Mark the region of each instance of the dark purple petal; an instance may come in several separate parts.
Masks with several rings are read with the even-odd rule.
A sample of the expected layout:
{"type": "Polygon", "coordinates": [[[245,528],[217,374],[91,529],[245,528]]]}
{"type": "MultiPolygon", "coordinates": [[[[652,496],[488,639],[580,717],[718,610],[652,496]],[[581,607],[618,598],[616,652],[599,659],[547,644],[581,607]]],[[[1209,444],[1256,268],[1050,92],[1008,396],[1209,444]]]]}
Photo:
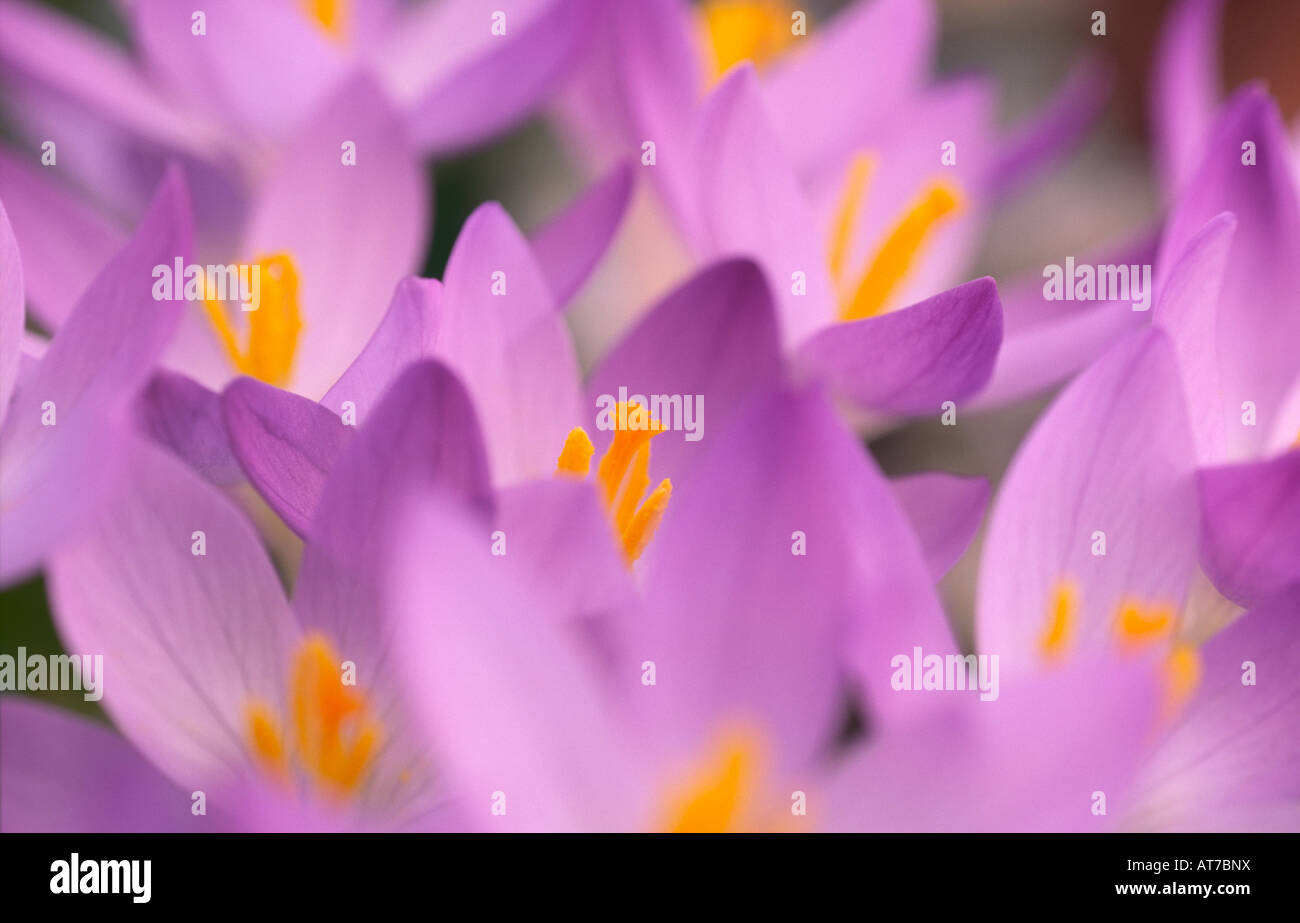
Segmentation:
{"type": "Polygon", "coordinates": [[[864,409],[892,413],[939,412],[944,401],[958,401],[977,393],[990,378],[1001,342],[1002,328],[1001,305],[993,278],[984,277],[941,293],[913,306],[862,320],[835,324],[813,335],[798,350],[796,363],[808,376],[826,382],[835,394],[864,409]]]}

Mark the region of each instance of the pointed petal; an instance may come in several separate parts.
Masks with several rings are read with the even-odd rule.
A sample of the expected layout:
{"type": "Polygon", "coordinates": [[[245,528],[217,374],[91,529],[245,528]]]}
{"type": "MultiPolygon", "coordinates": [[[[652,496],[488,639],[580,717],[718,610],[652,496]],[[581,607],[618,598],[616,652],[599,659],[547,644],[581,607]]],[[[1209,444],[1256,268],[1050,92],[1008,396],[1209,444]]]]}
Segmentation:
{"type": "Polygon", "coordinates": [[[328,475],[349,441],[350,431],[332,411],[314,401],[243,376],[227,387],[220,397],[220,412],[232,451],[249,480],[267,502],[299,536],[307,536],[328,475]]]}
{"type": "Polygon", "coordinates": [[[564,308],[581,288],[612,241],[630,202],[634,183],[633,167],[625,161],[620,163],[532,235],[532,246],[535,257],[550,286],[557,307],[564,308]]]}
{"type": "Polygon", "coordinates": [[[981,523],[988,504],[990,489],[986,479],[975,477],[957,477],[940,473],[922,473],[892,480],[891,485],[895,495],[918,537],[932,580],[937,583],[958,560],[970,544],[981,523]]]}
{"type": "Polygon", "coordinates": [[[835,393],[863,409],[893,413],[918,413],[938,410],[944,401],[958,401],[975,394],[991,377],[1002,338],[1001,305],[993,278],[984,277],[941,293],[908,308],[857,321],[834,324],[813,335],[798,350],[796,363],[808,376],[826,382],[835,393]]]}

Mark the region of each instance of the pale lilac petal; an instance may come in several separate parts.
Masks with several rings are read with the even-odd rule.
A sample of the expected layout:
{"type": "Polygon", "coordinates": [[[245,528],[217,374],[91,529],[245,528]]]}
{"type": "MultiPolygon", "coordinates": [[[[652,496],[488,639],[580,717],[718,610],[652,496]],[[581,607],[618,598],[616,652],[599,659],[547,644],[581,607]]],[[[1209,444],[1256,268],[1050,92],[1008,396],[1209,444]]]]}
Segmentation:
{"type": "Polygon", "coordinates": [[[304,5],[280,0],[228,0],[206,11],[206,34],[197,37],[190,31],[195,7],[187,0],[137,0],[131,16],[131,31],[153,82],[168,88],[178,99],[213,119],[268,138],[283,137],[303,120],[344,73],[347,61],[339,46],[313,23],[304,5]]]}
{"type": "Polygon", "coordinates": [[[988,504],[990,489],[986,479],[975,477],[960,477],[939,473],[924,473],[893,479],[890,485],[919,540],[932,580],[938,582],[965,552],[979,527],[988,504]]]}
{"type": "Polygon", "coordinates": [[[1297,831],[1300,821],[1295,807],[1300,795],[1300,778],[1295,771],[1300,755],[1300,597],[1292,593],[1242,616],[1201,648],[1201,677],[1198,689],[1145,763],[1132,809],[1124,819],[1129,829],[1171,831],[1297,831]]]}
{"type": "Polygon", "coordinates": [[[833,737],[850,676],[865,687],[872,719],[887,723],[911,704],[890,693],[890,658],[919,644],[934,652],[952,651],[952,642],[918,544],[886,481],[819,391],[809,389],[756,395],[720,432],[709,436],[706,453],[675,491],[660,528],[642,559],[649,614],[629,625],[621,675],[683,754],[704,746],[710,736],[738,725],[757,725],[784,770],[805,766],[833,737]],[[655,661],[658,684],[649,692],[640,691],[638,663],[655,661]]]}
{"type": "Polygon", "coordinates": [[[1294,584],[1300,584],[1300,451],[1294,450],[1268,460],[1200,470],[1197,474],[1202,513],[1202,561],[1207,574],[1221,593],[1243,606],[1259,605],[1294,584]]]}
{"type": "Polygon", "coordinates": [[[1223,0],[1179,0],[1166,19],[1157,46],[1151,94],[1151,106],[1155,130],[1154,142],[1162,183],[1167,194],[1172,195],[1180,190],[1196,169],[1202,157],[1204,140],[1214,120],[1221,93],[1218,47],[1223,0]]]}
{"type": "Polygon", "coordinates": [[[938,411],[944,401],[958,401],[977,393],[991,377],[1002,337],[1001,305],[993,278],[984,277],[941,293],[913,306],[862,320],[835,324],[813,335],[798,350],[796,364],[808,377],[826,382],[834,393],[863,409],[901,414],[938,411]]]}
{"type": "Polygon", "coordinates": [[[4,205],[0,201],[0,424],[4,421],[18,374],[22,349],[22,335],[25,324],[25,309],[23,267],[17,242],[4,205]]]}
{"type": "Polygon", "coordinates": [[[350,401],[358,423],[372,410],[392,380],[410,363],[433,356],[440,324],[443,285],[438,280],[409,277],[399,283],[382,321],[357,357],[321,400],[322,405],[340,414],[344,412],[343,404],[350,401]]]}
{"type": "Polygon", "coordinates": [[[634,183],[633,169],[629,163],[622,162],[532,235],[531,242],[535,257],[550,286],[557,307],[564,308],[581,288],[612,241],[630,202],[634,183]]]}
{"type": "Polygon", "coordinates": [[[763,94],[771,111],[786,115],[778,124],[783,145],[801,170],[852,152],[854,127],[876,123],[894,109],[902,106],[927,76],[936,40],[938,16],[928,0],[874,0],[850,5],[827,24],[810,23],[808,38],[796,38],[797,43],[809,42],[807,49],[797,47],[786,62],[779,63],[764,81],[763,94]]]}
{"type": "Polygon", "coordinates": [[[329,473],[346,446],[351,433],[335,413],[311,400],[244,376],[231,383],[220,396],[220,415],[229,436],[230,448],[249,480],[276,513],[300,536],[306,536],[329,473]]]}
{"type": "Polygon", "coordinates": [[[106,726],[55,707],[8,694],[0,699],[0,827],[9,833],[186,832],[213,831],[225,826],[213,804],[206,815],[192,815],[191,791],[185,791],[164,776],[127,741],[106,726]]]}
{"type": "Polygon", "coordinates": [[[406,144],[399,118],[370,80],[360,76],[344,85],[291,141],[266,184],[250,218],[242,249],[245,260],[286,251],[294,260],[299,276],[299,305],[303,323],[290,384],[292,390],[318,400],[349,365],[380,322],[394,286],[414,268],[421,249],[429,202],[424,172],[406,144]],[[356,165],[343,165],[343,143],[356,143],[356,165]]]}
{"type": "MultiPolygon", "coordinates": [[[[709,434],[721,431],[730,415],[751,392],[781,375],[780,344],[772,295],[760,269],[748,260],[724,260],[706,267],[668,294],[604,357],[588,379],[584,425],[589,425],[602,395],[620,399],[622,387],[631,396],[681,395],[684,418],[687,400],[696,405],[695,438],[684,430],[663,434],[652,441],[652,472],[656,477],[679,474],[701,450],[709,434]]],[[[588,429],[599,452],[607,448],[614,433],[588,429]]]]}
{"type": "Polygon", "coordinates": [[[1203,464],[1222,460],[1225,450],[1225,433],[1230,420],[1235,424],[1238,413],[1227,413],[1222,398],[1216,326],[1218,318],[1218,301],[1226,263],[1237,225],[1235,217],[1226,212],[1211,220],[1202,231],[1192,238],[1167,277],[1153,316],[1154,323],[1167,332],[1174,347],[1184,383],[1198,460],[1203,464]]]}
{"type": "Polygon", "coordinates": [[[232,451],[222,419],[219,396],[191,379],[173,372],[162,370],[157,372],[142,393],[135,409],[137,423],[141,430],[157,443],[169,449],[196,471],[215,484],[226,486],[243,482],[246,477],[232,451]]]}
{"type": "Polygon", "coordinates": [[[756,74],[747,64],[731,71],[704,103],[694,147],[700,215],[700,242],[703,256],[745,255],[754,257],[765,270],[779,305],[783,342],[792,345],[831,320],[834,300],[824,249],[826,238],[816,230],[805,195],[762,102],[756,74]],[[793,281],[796,271],[806,276],[806,294],[796,295],[793,281]]]}
{"type": "Polygon", "coordinates": [[[610,519],[593,484],[562,478],[530,482],[503,489],[497,494],[498,514],[494,524],[501,531],[506,554],[526,568],[540,591],[553,601],[550,607],[560,618],[587,618],[602,616],[629,608],[638,599],[635,582],[623,559],[610,519]]]}
{"type": "Polygon", "coordinates": [[[1001,655],[1004,675],[1034,669],[1041,661],[1040,642],[1050,623],[1059,587],[1068,582],[1077,588],[1077,609],[1067,642],[1073,650],[1110,646],[1120,603],[1130,599],[1180,610],[1195,568],[1198,518],[1194,479],[1192,439],[1171,344],[1161,330],[1146,330],[1118,344],[1078,378],[1056,399],[1022,444],[999,490],[984,547],[977,603],[976,633],[978,650],[1001,655]]]}
{"type": "Polygon", "coordinates": [[[126,234],[82,199],[41,173],[39,167],[23,162],[15,153],[0,150],[0,193],[22,252],[25,284],[34,317],[49,330],[55,330],[63,322],[90,281],[126,241],[126,234]]]}
{"type": "Polygon", "coordinates": [[[834,831],[945,832],[1100,832],[1109,829],[1110,818],[1133,804],[1127,793],[1156,722],[1161,692],[1153,670],[1141,659],[1083,661],[1033,677],[1008,678],[1003,670],[997,700],[984,701],[969,692],[901,692],[927,699],[932,713],[915,725],[868,742],[863,752],[844,763],[830,787],[824,827],[834,831]],[[1093,815],[1096,791],[1106,795],[1107,816],[1093,815]]]}
{"type": "Polygon", "coordinates": [[[426,746],[437,754],[445,785],[457,794],[457,805],[471,829],[542,831],[620,830],[649,823],[643,800],[641,744],[612,708],[609,691],[598,681],[573,630],[558,625],[544,598],[518,582],[509,556],[492,556],[480,524],[437,498],[416,494],[405,496],[406,524],[399,534],[389,578],[386,608],[394,613],[397,635],[396,660],[406,679],[407,696],[419,716],[426,746]],[[492,811],[504,797],[504,814],[492,811]]]}
{"type": "Polygon", "coordinates": [[[1239,415],[1245,400],[1256,404],[1260,426],[1229,425],[1226,432],[1228,461],[1257,456],[1296,376],[1295,343],[1300,342],[1300,313],[1293,309],[1300,286],[1300,195],[1292,173],[1289,140],[1275,103],[1259,86],[1239,89],[1224,107],[1203,144],[1203,158],[1172,211],[1158,257],[1156,287],[1160,291],[1175,268],[1175,258],[1213,217],[1229,210],[1238,222],[1225,268],[1218,304],[1216,334],[1224,403],[1239,415]],[[1243,164],[1245,143],[1255,144],[1256,165],[1243,164]]]}
{"type": "Polygon", "coordinates": [[[490,452],[494,483],[501,485],[551,475],[568,431],[581,423],[578,361],[562,317],[555,310],[553,297],[524,237],[499,204],[489,203],[479,207],[464,224],[448,262],[437,353],[461,377],[474,400],[490,452]]]}
{"type": "Polygon", "coordinates": [[[82,542],[52,557],[47,571],[52,607],[60,634],[72,651],[103,655],[104,707],[134,744],[171,779],[187,791],[232,782],[249,768],[245,707],[257,700],[279,709],[284,703],[289,646],[298,631],[278,579],[252,525],[232,502],[173,457],[143,440],[134,440],[128,452],[130,476],[107,501],[82,542]]]}
{"type": "MultiPolygon", "coordinates": [[[[421,93],[401,97],[409,106],[407,123],[414,141],[427,153],[440,153],[477,143],[521,121],[541,102],[565,72],[580,58],[598,16],[594,0],[536,0],[524,3],[517,2],[492,8],[473,2],[478,18],[453,37],[470,52],[457,51],[457,67],[437,75],[421,93]],[[492,36],[490,15],[498,11],[506,13],[506,35],[492,36]]],[[[445,65],[431,48],[424,48],[423,59],[445,65]]],[[[456,28],[442,22],[442,28],[456,28]]]]}
{"type": "Polygon", "coordinates": [[[37,567],[41,559],[92,508],[99,490],[112,478],[115,468],[113,429],[149,375],[178,322],[178,305],[151,299],[151,268],[189,250],[192,230],[184,186],[176,172],[167,174],[153,205],[129,243],[97,276],[41,359],[24,375],[5,419],[3,468],[0,472],[0,545],[5,549],[0,565],[0,582],[7,582],[37,567]]]}

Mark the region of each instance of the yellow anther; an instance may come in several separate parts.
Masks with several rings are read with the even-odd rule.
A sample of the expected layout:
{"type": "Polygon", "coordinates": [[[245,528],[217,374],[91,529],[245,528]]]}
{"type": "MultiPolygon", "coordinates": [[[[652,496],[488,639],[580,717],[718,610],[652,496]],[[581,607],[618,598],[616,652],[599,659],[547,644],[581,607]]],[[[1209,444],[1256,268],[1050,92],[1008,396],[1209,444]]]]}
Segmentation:
{"type": "Polygon", "coordinates": [[[721,740],[707,759],[669,798],[665,827],[670,832],[736,832],[743,827],[756,785],[760,758],[759,749],[755,741],[747,735],[730,735],[721,740]]]}
{"type": "Polygon", "coordinates": [[[1136,600],[1126,600],[1120,605],[1116,623],[1116,630],[1122,645],[1131,648],[1143,646],[1171,635],[1176,619],[1174,606],[1164,604],[1148,605],[1136,600]]]}
{"type": "Polygon", "coordinates": [[[850,165],[848,178],[836,212],[829,251],[829,262],[832,279],[838,284],[843,277],[853,232],[858,220],[868,183],[875,166],[875,160],[867,154],[857,154],[850,165]]]}
{"type": "Polygon", "coordinates": [[[557,463],[557,474],[567,474],[585,478],[589,472],[591,460],[594,453],[594,447],[586,432],[580,427],[575,427],[568,435],[557,463]]]}
{"type": "Polygon", "coordinates": [[[257,260],[256,266],[260,279],[260,302],[255,310],[247,312],[247,346],[241,347],[223,305],[210,297],[206,302],[207,314],[230,359],[238,371],[277,386],[283,386],[289,379],[302,326],[298,301],[298,278],[294,262],[288,254],[283,253],[257,260]]]}
{"type": "Polygon", "coordinates": [[[1178,710],[1187,701],[1198,686],[1203,673],[1202,661],[1196,648],[1191,644],[1181,643],[1174,646],[1163,663],[1163,672],[1165,683],[1165,699],[1164,706],[1167,714],[1178,710]]]}
{"type": "Polygon", "coordinates": [[[348,0],[303,0],[303,6],[308,17],[327,35],[333,40],[342,41],[346,38],[348,22],[349,6],[348,0]]]}
{"type": "Polygon", "coordinates": [[[271,708],[261,701],[247,704],[246,713],[249,747],[260,766],[274,778],[288,777],[291,765],[300,769],[319,792],[336,798],[356,790],[370,768],[379,740],[380,727],[371,715],[365,696],[358,688],[343,684],[340,661],[330,644],[320,634],[306,637],[295,652],[289,683],[289,717],[293,747],[290,753],[271,708]]]}
{"type": "Polygon", "coordinates": [[[1078,607],[1078,588],[1072,581],[1062,580],[1055,587],[1047,625],[1039,639],[1039,651],[1045,659],[1058,659],[1066,651],[1074,631],[1078,607]]]}
{"type": "MultiPolygon", "coordinates": [[[[666,478],[645,498],[649,482],[650,439],[664,431],[663,426],[650,418],[648,412],[637,403],[623,403],[616,406],[614,418],[616,425],[613,440],[597,466],[596,482],[628,564],[634,563],[645,550],[665,512],[671,493],[671,482],[666,478]]],[[[570,431],[557,461],[557,475],[584,477],[589,473],[594,446],[584,430],[579,427],[570,431]]]]}
{"type": "MultiPolygon", "coordinates": [[[[875,316],[885,309],[889,300],[914,264],[923,246],[936,226],[962,206],[957,191],[945,182],[935,181],[927,186],[886,238],[861,276],[850,297],[841,305],[840,320],[850,321],[875,316]]],[[[846,211],[853,194],[853,175],[840,210],[846,211]]]]}
{"type": "Polygon", "coordinates": [[[700,14],[709,52],[710,82],[714,82],[733,66],[743,61],[750,61],[760,69],[781,55],[796,37],[792,27],[792,10],[788,3],[777,0],[707,0],[701,5],[700,14]]]}

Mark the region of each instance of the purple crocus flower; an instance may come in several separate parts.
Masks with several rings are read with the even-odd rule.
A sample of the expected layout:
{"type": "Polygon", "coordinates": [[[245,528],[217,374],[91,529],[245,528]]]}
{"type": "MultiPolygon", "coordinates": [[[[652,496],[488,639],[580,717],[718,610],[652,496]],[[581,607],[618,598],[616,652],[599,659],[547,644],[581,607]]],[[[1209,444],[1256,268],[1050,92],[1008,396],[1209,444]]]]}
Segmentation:
{"type": "Polygon", "coordinates": [[[21,335],[24,318],[23,264],[4,210],[0,205],[0,410],[2,455],[0,468],[0,584],[8,584],[38,569],[46,555],[69,537],[121,470],[118,447],[129,408],[180,321],[176,306],[151,300],[146,286],[152,266],[168,254],[188,251],[192,232],[184,187],[176,174],[167,175],[137,231],[92,282],[48,347],[27,351],[21,335]]]}
{"type": "MultiPolygon", "coordinates": [[[[1156,725],[1139,749],[1131,788],[1108,790],[1115,824],[1145,828],[1233,829],[1260,824],[1270,810],[1295,801],[1294,748],[1270,742],[1294,739],[1299,713],[1295,707],[1297,599],[1284,593],[1246,613],[1222,599],[1197,568],[1200,515],[1196,475],[1195,430],[1184,399],[1177,352],[1179,332],[1160,324],[1122,340],[1069,386],[1032,430],[1013,461],[994,508],[981,567],[977,612],[977,650],[998,655],[1010,676],[1035,679],[1102,655],[1158,664],[1163,677],[1156,725]]],[[[1189,317],[1214,290],[1202,274],[1222,266],[1223,240],[1232,222],[1216,221],[1197,238],[1180,268],[1188,275],[1167,287],[1156,318],[1189,317]]],[[[1285,811],[1271,822],[1291,827],[1296,819],[1285,811]]]]}
{"type": "MultiPolygon", "coordinates": [[[[705,3],[698,13],[677,0],[661,0],[609,11],[601,34],[563,112],[583,151],[637,152],[692,260],[742,252],[760,260],[779,298],[783,340],[806,373],[824,379],[870,423],[903,413],[932,412],[945,401],[970,399],[988,380],[1001,339],[1001,313],[990,309],[981,285],[944,291],[963,277],[990,205],[1085,130],[1104,95],[1104,82],[1089,64],[1079,68],[1047,111],[1008,140],[994,137],[990,86],[977,77],[928,86],[925,77],[936,28],[931,5],[920,0],[883,0],[855,4],[828,23],[807,24],[804,12],[780,3],[705,3]]],[[[1034,375],[1053,362],[1034,363],[1043,341],[1004,372],[1006,400],[1051,383],[1034,375]]],[[[1048,345],[1068,359],[1068,337],[1048,345]]],[[[1058,378],[1079,367],[1057,362],[1058,378]]]]}

